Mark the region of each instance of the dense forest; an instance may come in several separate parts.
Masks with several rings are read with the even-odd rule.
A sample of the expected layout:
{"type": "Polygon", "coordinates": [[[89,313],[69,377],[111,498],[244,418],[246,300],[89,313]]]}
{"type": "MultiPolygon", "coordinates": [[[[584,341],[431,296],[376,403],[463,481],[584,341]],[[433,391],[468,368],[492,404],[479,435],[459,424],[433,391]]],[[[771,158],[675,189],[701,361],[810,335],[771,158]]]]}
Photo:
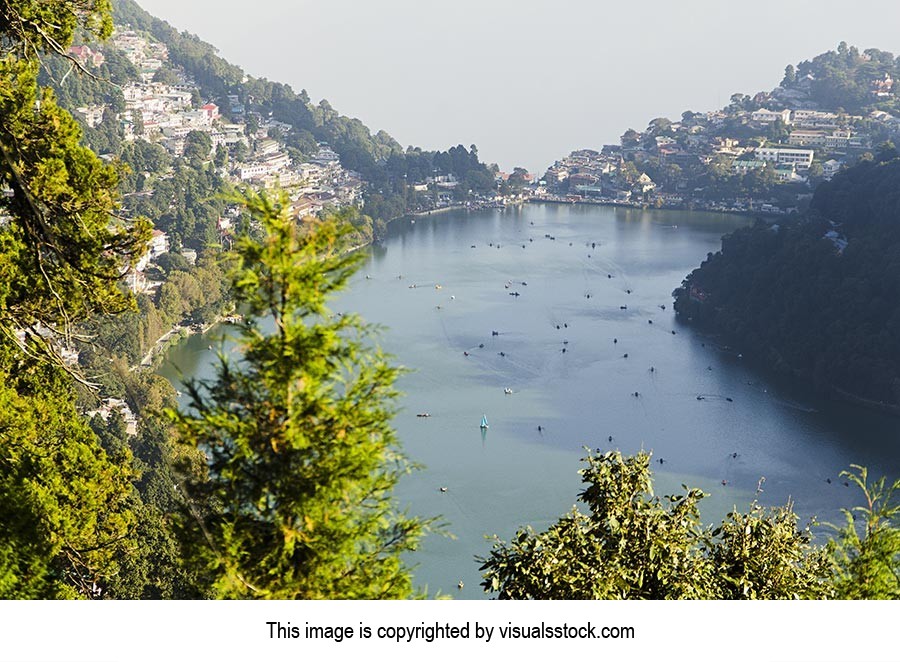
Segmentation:
{"type": "Polygon", "coordinates": [[[720,333],[768,366],[811,383],[817,390],[858,397],[896,410],[900,405],[900,159],[890,146],[875,159],[863,161],[817,188],[807,214],[773,224],[760,222],[724,237],[721,251],[711,255],[675,292],[677,311],[681,317],[720,333]]]}

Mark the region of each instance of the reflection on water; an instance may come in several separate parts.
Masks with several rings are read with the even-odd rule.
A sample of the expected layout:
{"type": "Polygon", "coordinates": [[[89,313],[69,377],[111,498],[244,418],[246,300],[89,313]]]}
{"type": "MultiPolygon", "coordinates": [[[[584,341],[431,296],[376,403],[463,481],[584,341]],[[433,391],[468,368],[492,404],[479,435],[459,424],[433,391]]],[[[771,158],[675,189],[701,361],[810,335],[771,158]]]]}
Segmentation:
{"type": "MultiPolygon", "coordinates": [[[[508,539],[520,525],[547,526],[576,502],[583,446],[632,453],[642,448],[654,451],[658,493],[676,491],[683,482],[709,491],[708,517],[719,516],[735,504],[743,508],[752,499],[760,477],[766,476],[761,501],[776,505],[792,498],[799,513],[837,522],[839,508],[851,504],[857,495],[836,477],[852,463],[868,465],[871,475],[897,476],[898,419],[815,398],[805,391],[776,383],[735,352],[675,320],[670,293],[707,254],[718,249],[720,236],[748,221],[738,217],[698,213],[531,204],[520,209],[469,214],[452,212],[393,224],[388,240],[373,249],[349,291],[333,304],[333,310],[352,310],[385,327],[378,342],[412,372],[401,379],[402,400],[395,424],[408,456],[426,467],[402,482],[396,495],[414,513],[443,515],[454,538],[431,536],[415,556],[417,581],[435,591],[471,598],[482,597],[475,555],[487,555],[491,533],[508,539]],[[487,415],[491,426],[482,435],[481,415],[487,415]]],[[[168,359],[189,376],[209,376],[214,353],[207,338],[193,337],[171,352],[168,359]]],[[[162,374],[176,378],[170,366],[162,374]]]]}

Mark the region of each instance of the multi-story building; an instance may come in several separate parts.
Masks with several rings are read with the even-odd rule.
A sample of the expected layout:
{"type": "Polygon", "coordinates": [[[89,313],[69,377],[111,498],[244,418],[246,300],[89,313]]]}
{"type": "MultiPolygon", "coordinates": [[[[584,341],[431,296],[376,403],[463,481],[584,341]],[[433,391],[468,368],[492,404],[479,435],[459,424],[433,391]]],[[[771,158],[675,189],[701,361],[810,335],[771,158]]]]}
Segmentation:
{"type": "Polygon", "coordinates": [[[751,113],[751,120],[755,122],[766,123],[772,123],[778,120],[780,120],[786,124],[789,124],[791,119],[791,111],[787,109],[780,111],[774,111],[763,108],[751,113]]]}
{"type": "Polygon", "coordinates": [[[755,150],[755,156],[761,160],[774,162],[778,164],[792,164],[799,170],[806,170],[811,166],[814,155],[814,150],[776,147],[760,147],[755,150]]]}

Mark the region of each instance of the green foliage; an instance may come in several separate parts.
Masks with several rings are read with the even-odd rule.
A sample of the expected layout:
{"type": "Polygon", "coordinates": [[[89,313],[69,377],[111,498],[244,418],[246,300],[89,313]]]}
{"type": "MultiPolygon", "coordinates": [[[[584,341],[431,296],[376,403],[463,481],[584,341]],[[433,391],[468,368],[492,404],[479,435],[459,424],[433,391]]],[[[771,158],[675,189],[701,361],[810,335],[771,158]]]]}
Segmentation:
{"type": "Polygon", "coordinates": [[[809,529],[801,530],[797,528],[798,518],[789,505],[767,511],[754,501],[747,513],[732,511],[719,527],[713,531],[711,541],[707,541],[707,553],[713,564],[715,576],[715,598],[720,599],[815,599],[832,597],[834,593],[831,574],[831,559],[825,549],[813,546],[809,529]]]}
{"type": "Polygon", "coordinates": [[[3,18],[0,28],[4,36],[2,50],[23,57],[30,57],[39,52],[63,54],[71,43],[76,30],[81,29],[88,34],[101,39],[107,38],[113,30],[110,0],[1,0],[0,5],[0,14],[3,18]]]}
{"type": "Polygon", "coordinates": [[[827,582],[830,567],[826,553],[810,545],[807,533],[796,529],[797,518],[788,506],[768,511],[754,504],[748,514],[733,513],[714,531],[702,526],[698,508],[703,492],[685,487],[685,494],[661,498],[653,496],[649,454],[642,452],[630,458],[613,452],[586,457],[587,468],[580,472],[586,487],[578,498],[588,507],[588,514],[575,509],[544,532],[522,529],[510,544],[496,539],[488,559],[482,559],[483,587],[503,599],[695,599],[828,597],[831,590],[827,582]]]}
{"type": "Polygon", "coordinates": [[[71,112],[80,107],[103,104],[108,104],[115,113],[124,112],[125,104],[121,87],[131,81],[139,79],[139,71],[123,54],[114,49],[106,48],[104,54],[105,61],[99,67],[90,69],[90,75],[73,71],[73,64],[66,56],[52,55],[42,58],[42,67],[39,77],[39,84],[43,87],[52,87],[58,96],[59,105],[71,112]]]}
{"type": "Polygon", "coordinates": [[[887,75],[896,80],[900,74],[900,68],[892,53],[868,48],[864,53],[842,41],[837,50],[824,53],[809,61],[799,62],[793,82],[786,74],[784,84],[796,86],[801,84],[808,85],[807,89],[810,99],[824,108],[842,109],[849,113],[860,114],[873,107],[891,111],[897,111],[897,99],[895,95],[885,98],[876,97],[871,93],[873,82],[887,75]]]}
{"type": "Polygon", "coordinates": [[[0,181],[11,188],[14,195],[0,199],[0,208],[11,216],[13,222],[3,231],[0,240],[0,263],[16,271],[18,276],[0,288],[0,316],[8,327],[43,325],[52,329],[95,311],[122,311],[129,303],[117,286],[123,264],[142,251],[149,232],[146,224],[112,224],[110,215],[115,206],[116,175],[112,168],[103,164],[91,151],[79,144],[80,132],[73,118],[57,106],[51,91],[38,92],[34,63],[8,58],[0,63],[0,181]]]}
{"type": "Polygon", "coordinates": [[[238,260],[233,273],[233,290],[246,320],[240,331],[244,357],[234,364],[222,357],[215,381],[190,383],[191,409],[170,412],[183,445],[204,450],[209,464],[206,477],[188,476],[184,482],[193,507],[184,521],[185,534],[192,541],[190,564],[208,576],[216,596],[238,598],[401,598],[411,594],[410,575],[399,554],[415,548],[425,523],[396,512],[390,491],[407,467],[390,424],[397,369],[365,342],[371,330],[354,315],[331,316],[325,302],[344,285],[359,263],[359,254],[343,252],[342,230],[333,220],[315,221],[301,228],[288,218],[286,200],[250,195],[245,203],[265,234],[260,242],[244,236],[236,246],[238,260]]]}
{"type": "Polygon", "coordinates": [[[188,133],[185,139],[184,152],[183,157],[196,168],[208,159],[212,150],[212,141],[208,133],[194,130],[188,133]]]}
{"type": "Polygon", "coordinates": [[[843,527],[833,527],[837,534],[830,547],[836,559],[837,575],[837,589],[840,597],[848,599],[900,599],[900,529],[896,528],[900,507],[894,500],[894,495],[900,488],[900,480],[887,487],[883,477],[869,484],[867,469],[853,464],[854,471],[841,473],[851,482],[860,488],[865,498],[866,505],[844,510],[845,522],[843,527]]]}
{"type": "Polygon", "coordinates": [[[721,252],[710,255],[700,268],[689,274],[676,293],[675,310],[683,317],[716,330],[775,370],[799,377],[822,391],[846,392],[884,405],[900,405],[900,249],[900,218],[896,212],[900,203],[900,158],[863,162],[817,187],[808,215],[794,220],[780,220],[776,229],[763,223],[737,231],[724,238],[721,252]],[[824,235],[832,231],[849,242],[842,251],[824,235]]]}
{"type": "Polygon", "coordinates": [[[0,350],[0,491],[0,597],[5,599],[38,598],[96,597],[118,572],[117,556],[123,551],[134,517],[129,507],[130,477],[128,449],[116,448],[116,454],[126,456],[123,462],[113,463],[81,416],[75,412],[73,394],[66,375],[55,365],[23,357],[17,348],[5,344],[0,350]]]}
{"type": "Polygon", "coordinates": [[[785,68],[784,76],[781,82],[781,87],[788,87],[792,85],[796,82],[796,71],[793,65],[789,64],[785,68]]]}
{"type": "Polygon", "coordinates": [[[206,160],[209,155],[209,138],[206,134],[197,132],[197,136],[191,140],[183,158],[173,159],[159,146],[139,140],[126,144],[121,153],[122,161],[133,173],[145,174],[143,195],[130,195],[137,186],[137,179],[132,176],[123,182],[123,188],[132,187],[127,192],[126,202],[129,215],[152,217],[157,228],[168,233],[173,243],[200,250],[210,250],[208,237],[216,235],[216,222],[225,211],[225,197],[229,190],[228,184],[206,160]]]}

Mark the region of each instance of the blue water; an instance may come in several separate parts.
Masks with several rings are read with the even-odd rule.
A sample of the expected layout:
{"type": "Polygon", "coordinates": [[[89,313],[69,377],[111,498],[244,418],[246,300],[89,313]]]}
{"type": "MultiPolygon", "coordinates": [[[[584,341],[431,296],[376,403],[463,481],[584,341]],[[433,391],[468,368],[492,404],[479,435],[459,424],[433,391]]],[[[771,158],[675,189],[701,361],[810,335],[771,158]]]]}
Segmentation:
{"type": "MultiPolygon", "coordinates": [[[[838,522],[840,508],[857,504],[859,495],[837,476],[852,463],[867,465],[872,475],[900,476],[896,444],[900,438],[900,420],[850,406],[821,401],[801,388],[777,383],[721,342],[680,324],[674,317],[671,293],[686,274],[720,246],[721,235],[749,221],[745,218],[717,214],[529,204],[523,208],[472,213],[450,212],[392,224],[389,238],[371,250],[353,285],[332,307],[335,311],[355,311],[384,328],[377,342],[411,371],[399,381],[403,395],[395,424],[407,456],[425,467],[402,481],[396,493],[398,500],[419,515],[441,515],[451,536],[431,535],[413,557],[416,582],[429,590],[466,598],[483,598],[476,557],[490,552],[490,534],[509,539],[524,524],[543,529],[576,503],[583,446],[633,453],[642,448],[653,452],[657,494],[677,491],[683,482],[711,493],[704,514],[711,520],[735,506],[746,508],[763,476],[762,503],[780,505],[791,499],[800,515],[838,522]],[[486,432],[479,427],[483,414],[490,423],[486,432]]],[[[168,359],[188,375],[207,376],[212,355],[207,338],[196,336],[171,351],[168,359]]],[[[160,372],[175,380],[171,365],[160,372]]]]}

